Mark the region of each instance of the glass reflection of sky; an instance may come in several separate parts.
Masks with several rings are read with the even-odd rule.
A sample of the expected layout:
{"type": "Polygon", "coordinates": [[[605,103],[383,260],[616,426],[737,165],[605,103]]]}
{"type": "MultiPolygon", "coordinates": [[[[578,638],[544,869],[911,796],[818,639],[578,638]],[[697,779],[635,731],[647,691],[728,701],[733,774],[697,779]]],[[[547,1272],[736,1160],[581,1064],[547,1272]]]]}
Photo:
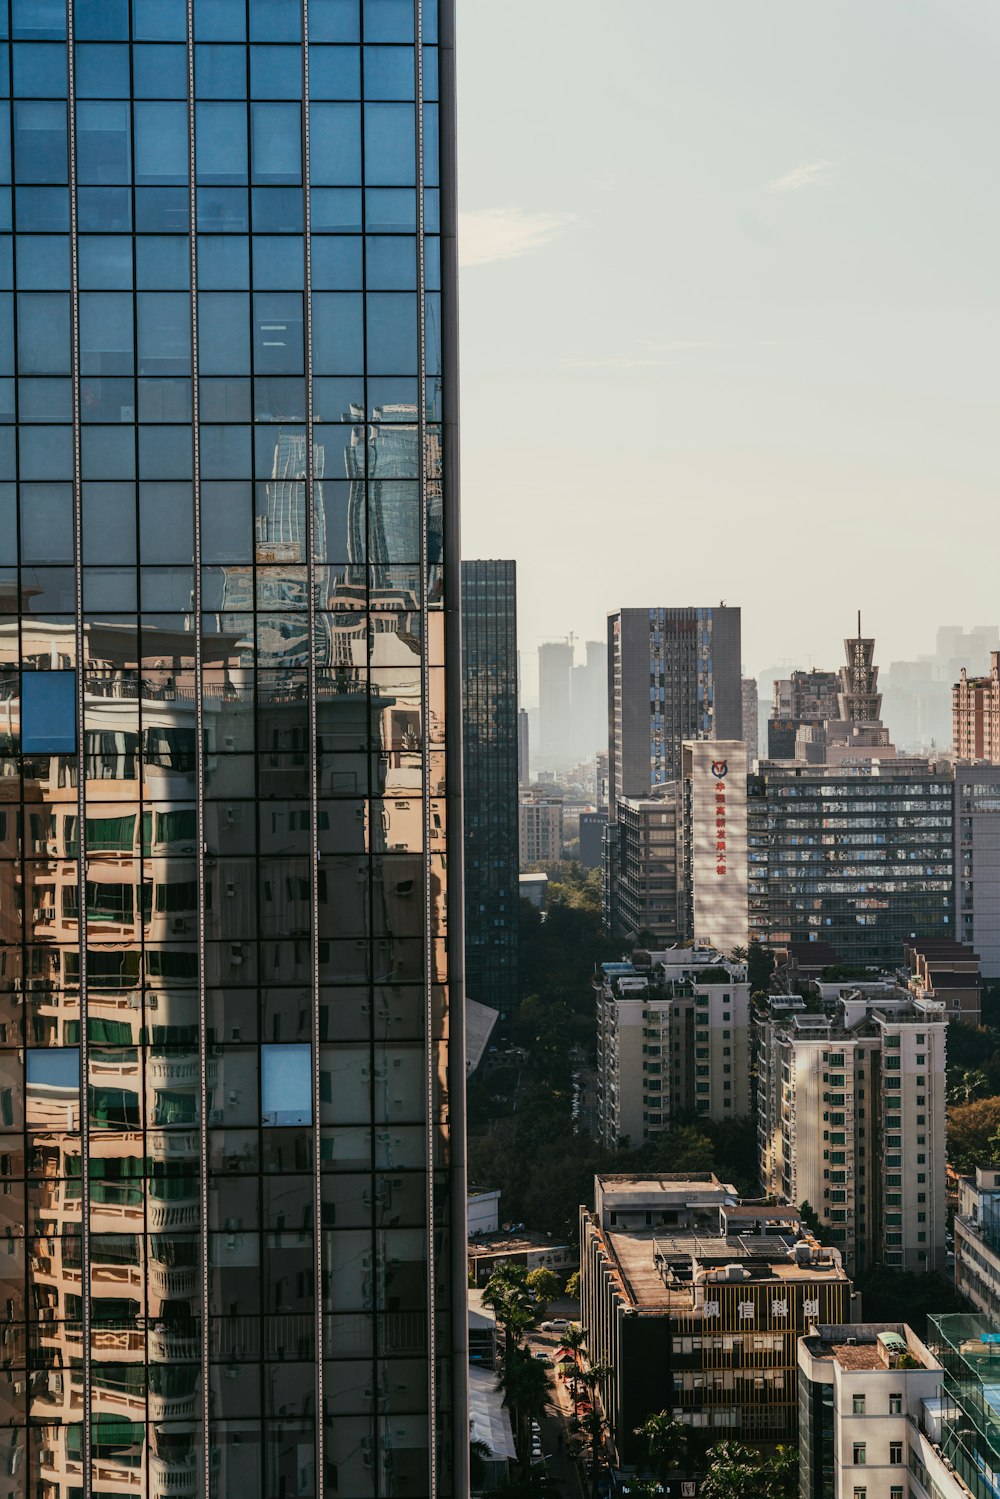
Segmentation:
{"type": "Polygon", "coordinates": [[[312,1118],[311,1048],[306,1044],[283,1044],[262,1046],[262,1120],[265,1125],[311,1125],[312,1118]]]}
{"type": "Polygon", "coordinates": [[[49,1048],[45,1049],[29,1049],[26,1054],[26,1078],[28,1085],[79,1088],[79,1050],[75,1048],[49,1048]]]}

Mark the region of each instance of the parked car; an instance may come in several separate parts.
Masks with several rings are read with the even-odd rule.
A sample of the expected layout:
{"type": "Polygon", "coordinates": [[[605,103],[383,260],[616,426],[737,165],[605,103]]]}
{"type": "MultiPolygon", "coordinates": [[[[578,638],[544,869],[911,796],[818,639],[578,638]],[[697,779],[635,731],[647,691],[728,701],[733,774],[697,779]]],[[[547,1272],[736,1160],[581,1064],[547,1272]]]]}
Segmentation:
{"type": "Polygon", "coordinates": [[[568,1329],[571,1324],[567,1319],[556,1318],[544,1321],[540,1323],[540,1330],[550,1332],[562,1332],[568,1329]]]}

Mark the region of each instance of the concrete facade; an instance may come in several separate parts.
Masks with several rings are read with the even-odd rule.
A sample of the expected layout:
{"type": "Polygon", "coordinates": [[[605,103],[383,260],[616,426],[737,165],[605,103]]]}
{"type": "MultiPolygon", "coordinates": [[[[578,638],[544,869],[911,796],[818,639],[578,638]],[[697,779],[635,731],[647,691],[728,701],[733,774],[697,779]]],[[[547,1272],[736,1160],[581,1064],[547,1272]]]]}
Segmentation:
{"type": "Polygon", "coordinates": [[[955,936],[974,947],[980,958],[982,977],[989,979],[1000,978],[1000,764],[959,764],[955,767],[955,936]]]}

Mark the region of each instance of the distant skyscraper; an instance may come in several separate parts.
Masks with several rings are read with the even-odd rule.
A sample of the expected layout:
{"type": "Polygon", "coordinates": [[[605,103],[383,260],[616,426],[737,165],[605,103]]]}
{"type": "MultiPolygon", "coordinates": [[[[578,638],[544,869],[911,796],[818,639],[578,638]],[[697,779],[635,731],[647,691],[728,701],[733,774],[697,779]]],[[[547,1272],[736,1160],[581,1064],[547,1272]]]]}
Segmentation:
{"type": "Polygon", "coordinates": [[[528,785],[530,778],[530,735],[529,716],[527,710],[520,708],[518,712],[518,779],[519,785],[528,785]]]}
{"type": "Polygon", "coordinates": [[[607,708],[607,644],[602,641],[586,641],[586,663],[573,667],[571,683],[572,728],[576,747],[581,757],[590,758],[598,751],[606,750],[608,735],[607,708]]]}
{"type": "Polygon", "coordinates": [[[466,949],[466,986],[469,997],[504,1013],[517,1002],[519,886],[516,564],[512,561],[476,560],[462,562],[462,608],[466,949]]]}
{"type": "Polygon", "coordinates": [[[536,764],[550,770],[569,765],[574,758],[571,713],[572,690],[571,686],[574,652],[572,643],[568,641],[543,642],[538,651],[539,696],[538,717],[538,744],[535,757],[536,764]]]}
{"type": "Polygon", "coordinates": [[[2,7],[5,148],[0,154],[0,388],[6,425],[0,426],[0,1145],[3,1342],[0,1453],[2,1499],[281,1499],[459,1499],[468,1493],[469,1418],[466,1388],[463,952],[454,148],[454,3],[446,0],[16,0],[2,7]]]}
{"type": "Polygon", "coordinates": [[[741,671],[740,609],[721,606],[713,608],[626,608],[608,616],[609,762],[609,820],[615,821],[614,804],[619,796],[646,798],[653,787],[680,779],[683,741],[699,739],[740,739],[743,734],[741,671]]]}

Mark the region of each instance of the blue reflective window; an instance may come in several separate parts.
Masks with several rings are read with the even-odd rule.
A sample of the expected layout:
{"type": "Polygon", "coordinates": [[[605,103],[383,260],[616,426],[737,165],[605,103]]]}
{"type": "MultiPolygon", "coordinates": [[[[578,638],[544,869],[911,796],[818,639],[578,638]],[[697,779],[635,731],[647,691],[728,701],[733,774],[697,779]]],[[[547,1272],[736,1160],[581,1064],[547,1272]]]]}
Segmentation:
{"type": "Polygon", "coordinates": [[[171,187],[140,187],[135,191],[136,209],[136,230],[141,233],[177,233],[187,231],[189,215],[189,199],[187,189],[179,186],[171,187]]]}
{"type": "Polygon", "coordinates": [[[188,90],[186,49],[182,46],[166,45],[138,45],[133,48],[133,93],[136,98],[185,99],[188,90]]]}
{"type": "Polygon", "coordinates": [[[195,54],[196,95],[198,99],[240,99],[246,97],[247,82],[246,73],[246,49],[242,46],[215,43],[196,46],[195,54]]]}
{"type": "Polygon", "coordinates": [[[127,483],[105,483],[83,485],[82,501],[83,559],[85,564],[103,563],[125,565],[136,562],[136,506],[135,485],[127,483]]]}
{"type": "Polygon", "coordinates": [[[9,376],[14,374],[14,319],[13,294],[9,292],[0,294],[0,375],[9,376]]]}
{"type": "Polygon", "coordinates": [[[351,100],[360,98],[360,49],[356,47],[310,46],[310,100],[351,100]]]}
{"type": "Polygon", "coordinates": [[[372,236],[367,237],[365,244],[367,286],[372,289],[401,290],[411,290],[417,287],[417,274],[416,238],[411,236],[372,236]]]}
{"type": "Polygon", "coordinates": [[[68,379],[56,377],[35,377],[18,380],[19,417],[21,421],[28,422],[36,421],[71,422],[73,414],[72,405],[72,384],[68,379]]]}
{"type": "Polygon", "coordinates": [[[185,183],[188,175],[187,108],[183,103],[140,101],[134,104],[135,162],[135,179],[138,184],[185,183]]]}
{"type": "Polygon", "coordinates": [[[9,289],[13,287],[13,238],[9,235],[1,235],[0,240],[0,288],[9,289]]]}
{"type": "Polygon", "coordinates": [[[246,37],[246,23],[245,6],[232,0],[194,0],[194,33],[196,41],[244,41],[246,37]]]}
{"type": "Polygon", "coordinates": [[[15,240],[18,284],[21,289],[68,290],[70,286],[70,247],[68,238],[52,235],[32,236],[28,235],[18,235],[15,240]]]}
{"type": "Polygon", "coordinates": [[[70,374],[70,311],[68,295],[61,293],[28,293],[18,293],[17,303],[18,321],[18,371],[23,374],[70,374]]]}
{"type": "Polygon", "coordinates": [[[361,129],[360,110],[358,106],[345,103],[316,103],[310,106],[310,162],[311,180],[313,184],[347,185],[361,184],[361,129]]]}
{"type": "Polygon", "coordinates": [[[186,0],[132,0],[133,30],[133,39],[145,41],[184,41],[186,33],[186,0]]]}
{"type": "Polygon", "coordinates": [[[266,1044],[261,1046],[261,1121],[264,1126],[271,1127],[313,1124],[312,1050],[308,1044],[266,1044]]]}
{"type": "Polygon", "coordinates": [[[353,290],[362,287],[362,238],[358,235],[314,235],[312,241],[312,285],[319,290],[353,290]]]}
{"type": "Polygon", "coordinates": [[[64,44],[21,44],[14,45],[12,53],[13,90],[16,95],[31,98],[49,97],[65,99],[67,92],[67,50],[64,44]]]}
{"type": "Polygon", "coordinates": [[[73,472],[72,427],[51,425],[43,427],[21,426],[18,435],[19,472],[22,479],[27,481],[70,480],[73,472]]]}
{"type": "Polygon", "coordinates": [[[364,0],[363,9],[364,37],[366,41],[409,42],[414,41],[414,7],[411,0],[364,0]]]}
{"type": "Polygon", "coordinates": [[[309,0],[309,32],[311,40],[322,42],[353,42],[360,40],[360,25],[359,0],[309,0]]]}
{"type": "Polygon", "coordinates": [[[364,112],[365,170],[366,185],[411,185],[416,179],[415,144],[415,121],[413,108],[404,104],[382,103],[365,105],[364,112]]]}
{"type": "Polygon", "coordinates": [[[344,233],[360,233],[362,226],[362,202],[360,190],[347,188],[313,188],[310,195],[312,229],[317,232],[344,233]]]}
{"type": "Polygon", "coordinates": [[[73,485],[56,483],[21,484],[19,492],[22,563],[72,563],[74,559],[73,485]]]}
{"type": "Polygon", "coordinates": [[[127,184],[131,179],[129,104],[123,101],[84,101],[77,104],[77,179],[80,184],[110,183],[127,184]]]}
{"type": "Polygon", "coordinates": [[[14,38],[31,38],[60,39],[66,37],[66,0],[12,0],[12,34],[14,38]]]}
{"type": "Polygon", "coordinates": [[[73,0],[74,32],[79,40],[106,40],[129,39],[128,0],[73,0]]]}
{"type": "Polygon", "coordinates": [[[414,49],[400,46],[365,46],[364,51],[364,90],[366,99],[381,100],[414,100],[415,94],[414,49]]]}
{"type": "Polygon", "coordinates": [[[78,262],[81,289],[130,289],[132,285],[132,239],[123,235],[82,235],[78,241],[78,262]]]}
{"type": "Polygon", "coordinates": [[[202,419],[209,422],[219,422],[234,421],[247,422],[251,421],[250,400],[250,380],[246,377],[231,376],[223,378],[204,378],[199,381],[200,401],[200,411],[202,419]]]}
{"type": "Polygon", "coordinates": [[[268,41],[295,42],[301,39],[301,0],[250,0],[250,39],[257,42],[268,41]]]}
{"type": "Polygon", "coordinates": [[[14,155],[18,182],[27,183],[62,183],[67,181],[67,105],[62,101],[21,100],[14,103],[14,155]]]}
{"type": "Polygon", "coordinates": [[[254,367],[257,374],[300,374],[304,368],[303,335],[303,305],[301,296],[294,293],[265,293],[254,295],[254,367]]]}
{"type": "Polygon", "coordinates": [[[247,294],[235,293],[208,292],[199,294],[199,365],[202,375],[250,375],[249,300],[247,294]]]}
{"type": "Polygon", "coordinates": [[[9,111],[4,107],[0,116],[0,181],[10,183],[12,179],[12,163],[9,111]]]}
{"type": "Polygon", "coordinates": [[[303,85],[301,48],[297,46],[274,45],[270,46],[254,46],[250,48],[250,93],[252,99],[301,99],[303,85]]]}
{"type": "Polygon", "coordinates": [[[37,671],[22,673],[21,706],[21,747],[24,754],[74,754],[77,748],[76,715],[76,671],[37,671]]]}
{"type": "Polygon", "coordinates": [[[301,106],[297,103],[264,103],[256,102],[251,105],[251,125],[253,182],[265,184],[288,184],[301,182],[301,106]]]}
{"type": "Polygon", "coordinates": [[[414,232],[416,228],[416,193],[411,189],[385,189],[375,188],[366,190],[365,195],[366,226],[370,232],[414,232]]]}
{"type": "Polygon", "coordinates": [[[198,187],[197,192],[197,228],[200,233],[245,234],[249,228],[248,194],[246,188],[198,187]]]}
{"type": "Polygon", "coordinates": [[[200,235],[198,239],[198,283],[202,290],[244,289],[249,287],[249,239],[237,235],[225,236],[200,235]]]}
{"type": "MultiPolygon", "coordinates": [[[[18,227],[21,232],[69,232],[69,196],[67,188],[27,187],[16,188],[16,206],[18,227]]],[[[10,228],[9,200],[5,201],[5,194],[0,193],[0,206],[6,209],[5,227],[10,228]]]]}
{"type": "Polygon", "coordinates": [[[184,375],[191,371],[191,316],[189,294],[180,292],[140,292],[137,297],[137,338],[140,375],[184,375]]]}
{"type": "Polygon", "coordinates": [[[301,190],[287,187],[254,187],[251,194],[252,204],[252,226],[254,233],[286,233],[301,234],[303,230],[303,205],[301,190]]]}
{"type": "Polygon", "coordinates": [[[317,374],[355,374],[364,370],[363,349],[363,324],[362,301],[360,294],[321,293],[313,295],[313,349],[314,369],[317,374]]]}
{"type": "Polygon", "coordinates": [[[304,283],[304,250],[301,244],[291,241],[287,237],[256,235],[253,242],[253,274],[255,290],[302,290],[304,283]]]}
{"type": "Polygon", "coordinates": [[[81,420],[85,423],[133,422],[134,418],[135,402],[134,381],[128,377],[95,376],[83,377],[81,384],[81,420]]]}
{"type": "Polygon", "coordinates": [[[198,184],[225,184],[246,182],[247,178],[247,112],[243,103],[201,102],[196,105],[196,171],[198,184]]]}
{"type": "Polygon", "coordinates": [[[78,226],[81,233],[109,230],[124,233],[131,229],[131,190],[127,187],[90,186],[78,188],[78,226]]]}
{"type": "Polygon", "coordinates": [[[130,63],[128,46],[121,44],[86,43],[76,46],[76,61],[75,84],[77,98],[128,98],[130,94],[130,63]]]}
{"type": "Polygon", "coordinates": [[[80,314],[80,367],[83,374],[127,375],[133,373],[133,302],[130,293],[110,292],[81,292],[79,300],[80,314]]]}
{"type": "Polygon", "coordinates": [[[250,562],[252,555],[253,525],[253,510],[250,485],[238,482],[203,482],[201,486],[202,545],[204,559],[210,563],[229,563],[250,562]]]}
{"type": "Polygon", "coordinates": [[[190,479],[193,475],[193,450],[191,429],[187,426],[147,425],[139,427],[139,480],[180,479],[190,479]]]}
{"type": "Polygon", "coordinates": [[[202,425],[200,432],[200,456],[202,476],[207,479],[226,479],[249,478],[251,474],[251,427],[239,425],[202,425]]]}
{"type": "Polygon", "coordinates": [[[424,182],[426,187],[438,186],[440,179],[440,159],[438,129],[438,107],[434,104],[425,104],[423,111],[424,135],[423,139],[424,157],[424,182]]]}
{"type": "Polygon", "coordinates": [[[175,377],[145,377],[138,380],[138,410],[140,422],[181,422],[190,420],[192,412],[192,392],[190,379],[175,377]]]}
{"type": "Polygon", "coordinates": [[[181,236],[164,236],[144,235],[136,240],[136,285],[141,290],[186,290],[190,283],[190,264],[189,241],[181,236]]]}
{"type": "MultiPolygon", "coordinates": [[[[141,484],[139,493],[140,511],[140,555],[143,563],[190,563],[193,555],[193,499],[191,486],[174,483],[153,482],[141,484]]],[[[190,432],[188,445],[190,450],[190,432]]]]}
{"type": "MultiPolygon", "coordinates": [[[[26,1082],[29,1088],[52,1090],[57,1095],[66,1090],[79,1090],[80,1080],[80,1053],[78,1048],[56,1047],[28,1048],[25,1054],[26,1066],[26,1082]]],[[[32,677],[53,677],[62,673],[30,673],[32,677]]]]}
{"type": "Polygon", "coordinates": [[[134,429],[130,426],[85,425],[81,431],[81,465],[83,479],[131,480],[135,478],[135,442],[134,429]]]}

